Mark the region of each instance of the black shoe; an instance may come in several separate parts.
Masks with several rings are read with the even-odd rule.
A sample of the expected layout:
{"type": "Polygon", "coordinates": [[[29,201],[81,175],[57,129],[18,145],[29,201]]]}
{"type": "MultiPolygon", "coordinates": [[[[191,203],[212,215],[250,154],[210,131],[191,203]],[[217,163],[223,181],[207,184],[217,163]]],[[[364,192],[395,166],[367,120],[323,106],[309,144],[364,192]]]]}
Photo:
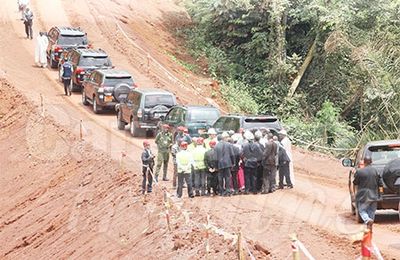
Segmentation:
{"type": "Polygon", "coordinates": [[[196,192],[195,196],[200,196],[200,193],[196,192]]]}
{"type": "Polygon", "coordinates": [[[284,189],[284,186],[281,186],[281,185],[277,188],[280,189],[284,189]]]}
{"type": "Polygon", "coordinates": [[[169,179],[168,178],[164,178],[161,180],[165,181],[169,181],[169,179]]]}
{"type": "Polygon", "coordinates": [[[147,193],[151,193],[153,191],[151,190],[147,190],[147,193]]]}
{"type": "Polygon", "coordinates": [[[291,189],[293,188],[293,185],[289,185],[288,188],[291,189]]]}
{"type": "Polygon", "coordinates": [[[192,198],[196,197],[192,194],[188,197],[192,198]]]}

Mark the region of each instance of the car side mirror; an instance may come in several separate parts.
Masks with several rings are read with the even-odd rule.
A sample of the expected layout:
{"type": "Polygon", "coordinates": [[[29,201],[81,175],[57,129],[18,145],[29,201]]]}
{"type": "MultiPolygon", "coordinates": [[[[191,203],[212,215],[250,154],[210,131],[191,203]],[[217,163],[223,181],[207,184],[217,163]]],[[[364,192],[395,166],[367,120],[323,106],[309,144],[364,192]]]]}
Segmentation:
{"type": "Polygon", "coordinates": [[[160,121],[164,121],[165,120],[165,116],[163,115],[162,115],[159,117],[160,121]]]}
{"type": "Polygon", "coordinates": [[[341,158],[341,162],[344,167],[353,167],[354,165],[353,161],[351,159],[347,158],[343,158],[342,160],[341,158]]]}

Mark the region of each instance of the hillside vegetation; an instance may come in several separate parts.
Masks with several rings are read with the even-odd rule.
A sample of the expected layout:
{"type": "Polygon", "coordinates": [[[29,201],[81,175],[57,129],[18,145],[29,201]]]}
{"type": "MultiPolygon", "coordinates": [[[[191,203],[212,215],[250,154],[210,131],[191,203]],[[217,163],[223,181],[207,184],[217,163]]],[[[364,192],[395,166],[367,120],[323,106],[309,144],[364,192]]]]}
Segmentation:
{"type": "Polygon", "coordinates": [[[374,1],[356,0],[194,0],[184,2],[192,21],[191,25],[179,30],[186,39],[188,48],[193,56],[207,61],[209,73],[221,83],[221,92],[233,111],[249,113],[274,113],[280,116],[294,138],[305,142],[310,147],[351,148],[372,139],[387,138],[399,138],[400,118],[400,2],[393,0],[378,0],[374,1]]]}

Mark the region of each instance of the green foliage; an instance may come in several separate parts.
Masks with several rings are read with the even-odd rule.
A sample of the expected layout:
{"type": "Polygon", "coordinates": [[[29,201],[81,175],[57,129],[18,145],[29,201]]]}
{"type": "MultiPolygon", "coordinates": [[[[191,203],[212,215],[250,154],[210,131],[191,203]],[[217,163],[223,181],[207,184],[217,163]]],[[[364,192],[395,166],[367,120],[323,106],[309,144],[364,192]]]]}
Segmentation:
{"type": "Polygon", "coordinates": [[[237,113],[257,114],[260,110],[260,106],[254,101],[250,95],[247,90],[248,86],[244,85],[241,81],[229,80],[227,81],[222,81],[221,88],[221,92],[222,96],[228,104],[232,112],[237,113]]]}
{"type": "Polygon", "coordinates": [[[209,73],[221,81],[226,82],[224,95],[229,95],[233,86],[243,92],[238,92],[249,102],[256,102],[249,107],[244,104],[237,106],[238,100],[244,100],[239,96],[225,98],[236,111],[276,112],[290,126],[295,137],[323,146],[334,147],[347,147],[356,146],[371,138],[400,138],[400,19],[400,2],[396,0],[378,0],[374,1],[356,0],[210,0],[187,0],[186,6],[193,23],[193,27],[185,29],[188,45],[193,56],[197,58],[205,58],[208,62],[209,73]],[[286,98],[288,91],[314,40],[317,47],[311,63],[303,76],[294,96],[286,98]]]}

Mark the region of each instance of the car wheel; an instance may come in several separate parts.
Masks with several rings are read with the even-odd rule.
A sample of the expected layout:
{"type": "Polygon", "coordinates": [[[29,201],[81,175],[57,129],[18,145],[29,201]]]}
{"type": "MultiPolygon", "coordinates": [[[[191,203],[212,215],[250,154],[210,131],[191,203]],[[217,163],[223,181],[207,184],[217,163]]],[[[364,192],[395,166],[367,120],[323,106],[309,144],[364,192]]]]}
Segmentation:
{"type": "Polygon", "coordinates": [[[88,103],[87,98],[84,90],[82,90],[82,104],[86,106],[87,105],[89,105],[89,101],[88,103]]]}
{"type": "Polygon", "coordinates": [[[133,137],[137,137],[138,135],[138,130],[134,123],[134,121],[135,120],[131,119],[130,126],[130,132],[133,137]]]}
{"type": "Polygon", "coordinates": [[[49,64],[51,68],[55,68],[58,67],[58,62],[52,59],[51,55],[52,56],[51,54],[49,59],[50,63],[51,64],[49,64]]]}
{"type": "Polygon", "coordinates": [[[100,113],[101,109],[101,108],[97,103],[95,95],[93,98],[93,112],[96,114],[100,113]]]}
{"type": "Polygon", "coordinates": [[[124,130],[125,128],[125,122],[122,121],[122,114],[121,110],[119,110],[117,116],[117,121],[118,129],[120,130],[124,130]]]}

